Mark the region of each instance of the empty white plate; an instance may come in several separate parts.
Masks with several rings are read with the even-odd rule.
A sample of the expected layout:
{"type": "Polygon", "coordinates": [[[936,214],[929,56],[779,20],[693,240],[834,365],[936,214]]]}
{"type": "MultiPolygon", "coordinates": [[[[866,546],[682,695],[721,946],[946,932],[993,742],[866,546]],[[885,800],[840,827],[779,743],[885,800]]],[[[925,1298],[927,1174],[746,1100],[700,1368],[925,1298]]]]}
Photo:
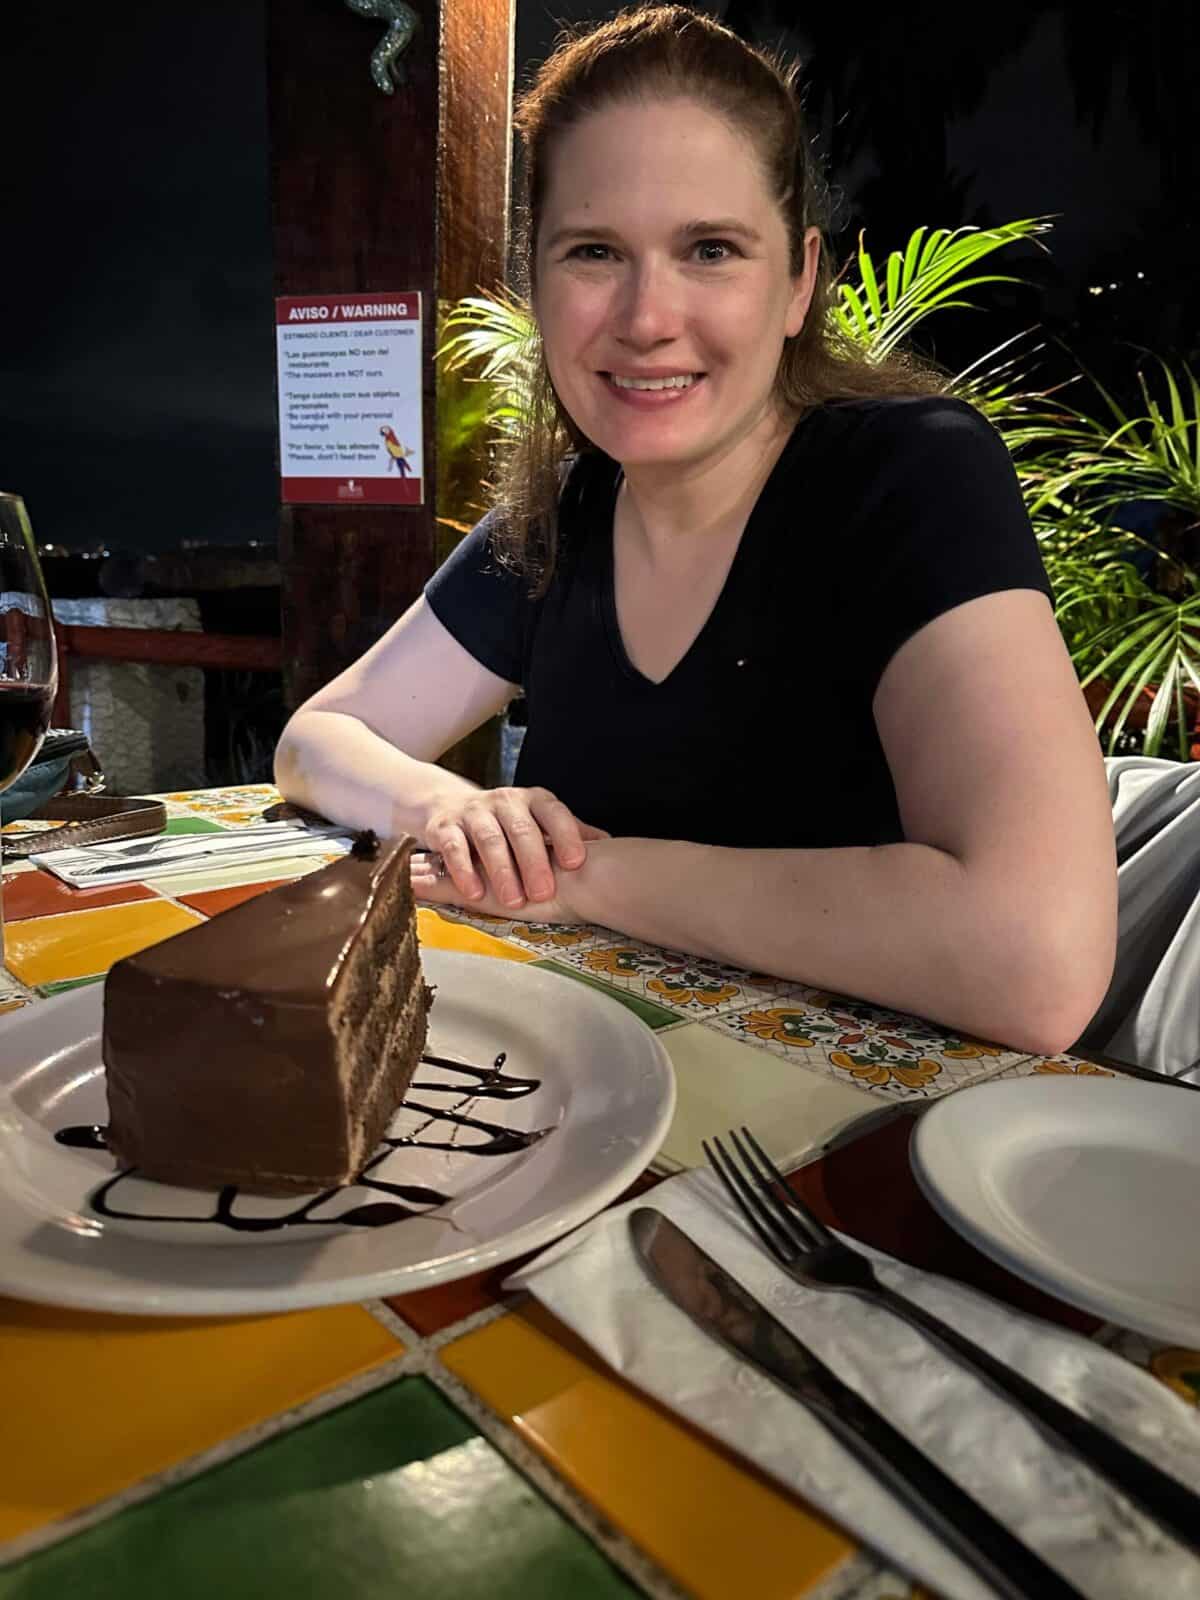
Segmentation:
{"type": "Polygon", "coordinates": [[[1045,1290],[1104,1319],[1172,1343],[1200,1347],[1200,1095],[1172,1086],[1095,1076],[1033,1077],[966,1088],[935,1105],[918,1123],[911,1145],[912,1170],[928,1199],[951,1226],[992,1259],[1045,1290]]]}

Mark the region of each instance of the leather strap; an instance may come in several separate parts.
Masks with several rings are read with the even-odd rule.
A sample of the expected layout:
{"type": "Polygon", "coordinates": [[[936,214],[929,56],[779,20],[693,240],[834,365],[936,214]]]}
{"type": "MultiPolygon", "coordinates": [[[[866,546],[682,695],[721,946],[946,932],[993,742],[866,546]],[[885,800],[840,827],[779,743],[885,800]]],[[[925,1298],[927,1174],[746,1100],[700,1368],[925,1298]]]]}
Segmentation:
{"type": "Polygon", "coordinates": [[[165,805],[160,801],[141,798],[122,798],[106,796],[66,795],[53,798],[31,813],[31,820],[50,820],[66,824],[58,828],[17,835],[5,835],[2,854],[10,860],[48,851],[85,845],[114,839],[139,837],[165,831],[167,818],[165,805]]]}

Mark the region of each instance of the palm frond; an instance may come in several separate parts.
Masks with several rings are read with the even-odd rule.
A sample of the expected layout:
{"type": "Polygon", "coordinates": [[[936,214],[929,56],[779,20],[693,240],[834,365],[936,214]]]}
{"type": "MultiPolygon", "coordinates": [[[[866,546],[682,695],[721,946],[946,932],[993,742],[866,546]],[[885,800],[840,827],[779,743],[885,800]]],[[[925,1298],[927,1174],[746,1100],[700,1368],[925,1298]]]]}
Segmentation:
{"type": "Polygon", "coordinates": [[[974,308],[973,300],[962,298],[968,291],[991,283],[1024,281],[1009,274],[972,274],[978,263],[1004,246],[1024,240],[1035,241],[1053,225],[1048,216],[1015,221],[992,229],[915,229],[903,251],[893,251],[880,274],[860,234],[857,254],[858,282],[840,282],[829,314],[836,329],[875,362],[884,358],[912,333],[914,328],[937,309],[974,308]]]}

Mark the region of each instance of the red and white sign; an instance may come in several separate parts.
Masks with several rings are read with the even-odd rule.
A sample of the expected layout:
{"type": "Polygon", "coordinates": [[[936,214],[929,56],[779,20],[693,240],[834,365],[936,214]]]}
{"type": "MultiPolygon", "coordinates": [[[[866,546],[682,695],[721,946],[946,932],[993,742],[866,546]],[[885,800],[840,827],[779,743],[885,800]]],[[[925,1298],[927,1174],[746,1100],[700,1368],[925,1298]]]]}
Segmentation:
{"type": "Polygon", "coordinates": [[[421,302],[419,293],[331,295],[276,299],[277,373],[281,491],[283,503],[421,504],[423,500],[421,373],[421,302]]]}

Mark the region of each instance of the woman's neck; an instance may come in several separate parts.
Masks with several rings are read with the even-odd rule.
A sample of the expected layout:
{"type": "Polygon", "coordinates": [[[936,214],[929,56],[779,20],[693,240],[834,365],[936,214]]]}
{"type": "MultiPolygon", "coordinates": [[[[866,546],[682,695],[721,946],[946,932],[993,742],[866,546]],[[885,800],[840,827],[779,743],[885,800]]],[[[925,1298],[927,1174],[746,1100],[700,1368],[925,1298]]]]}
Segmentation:
{"type": "Polygon", "coordinates": [[[652,548],[666,552],[686,539],[689,544],[736,528],[739,535],[790,435],[795,421],[774,415],[723,452],[700,463],[666,467],[634,466],[623,469],[622,497],[631,530],[652,548]]]}

